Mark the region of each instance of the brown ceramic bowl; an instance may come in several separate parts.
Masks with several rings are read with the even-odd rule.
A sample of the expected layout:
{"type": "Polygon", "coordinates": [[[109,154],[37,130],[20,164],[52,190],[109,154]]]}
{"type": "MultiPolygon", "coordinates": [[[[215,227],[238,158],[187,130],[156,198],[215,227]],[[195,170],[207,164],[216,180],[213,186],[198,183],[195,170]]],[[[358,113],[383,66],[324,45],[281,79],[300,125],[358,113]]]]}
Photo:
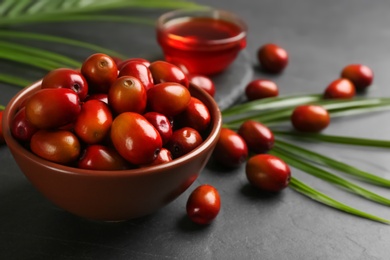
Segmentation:
{"type": "Polygon", "coordinates": [[[201,145],[191,152],[166,164],[146,168],[117,171],[99,171],[80,169],[66,166],[47,161],[33,154],[12,137],[9,126],[13,117],[25,99],[40,88],[40,81],[19,92],[8,104],[3,115],[3,131],[6,143],[22,172],[43,195],[59,207],[74,214],[88,219],[108,221],[119,221],[126,220],[147,215],[156,211],[176,198],[181,194],[195,181],[207,162],[216,144],[220,131],[222,122],[220,110],[213,98],[204,91],[194,85],[190,87],[191,95],[203,101],[210,111],[211,117],[211,129],[208,136],[201,145]]]}

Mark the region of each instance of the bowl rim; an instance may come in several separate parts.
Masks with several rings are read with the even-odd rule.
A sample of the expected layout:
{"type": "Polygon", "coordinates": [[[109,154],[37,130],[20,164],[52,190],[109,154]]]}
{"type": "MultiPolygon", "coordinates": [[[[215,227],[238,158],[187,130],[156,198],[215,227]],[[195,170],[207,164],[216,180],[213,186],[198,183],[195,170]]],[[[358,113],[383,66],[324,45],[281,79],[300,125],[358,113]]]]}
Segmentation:
{"type": "Polygon", "coordinates": [[[41,84],[42,80],[40,80],[19,91],[8,103],[3,113],[3,120],[2,125],[4,138],[6,143],[10,150],[16,150],[21,155],[27,159],[35,162],[47,168],[54,169],[63,173],[66,174],[95,177],[124,177],[164,173],[164,171],[172,167],[179,166],[185,164],[188,160],[197,156],[209,148],[213,143],[217,142],[222,126],[222,115],[217,103],[206,91],[195,85],[189,86],[196,91],[214,107],[213,112],[210,111],[213,123],[208,136],[201,144],[189,153],[182,156],[167,163],[133,169],[119,170],[96,170],[84,169],[60,164],[46,160],[34,154],[21,145],[12,135],[10,130],[11,116],[11,111],[17,111],[18,107],[16,106],[21,104],[23,100],[37,90],[41,84]]]}
{"type": "MultiPolygon", "coordinates": [[[[230,22],[235,24],[241,29],[240,33],[234,36],[228,38],[215,40],[205,40],[197,41],[197,43],[191,45],[220,45],[238,42],[246,37],[248,28],[247,25],[239,16],[232,12],[220,9],[216,9],[209,7],[203,7],[205,8],[187,9],[179,9],[167,12],[163,14],[157,19],[156,26],[157,30],[161,32],[165,32],[166,24],[171,18],[175,19],[179,19],[195,17],[206,17],[213,18],[217,20],[222,20],[230,22]],[[178,15],[178,17],[174,16],[178,15]]],[[[169,33],[167,34],[163,33],[169,38],[174,38],[175,40],[179,40],[188,44],[192,44],[186,38],[178,35],[169,33]]]]}

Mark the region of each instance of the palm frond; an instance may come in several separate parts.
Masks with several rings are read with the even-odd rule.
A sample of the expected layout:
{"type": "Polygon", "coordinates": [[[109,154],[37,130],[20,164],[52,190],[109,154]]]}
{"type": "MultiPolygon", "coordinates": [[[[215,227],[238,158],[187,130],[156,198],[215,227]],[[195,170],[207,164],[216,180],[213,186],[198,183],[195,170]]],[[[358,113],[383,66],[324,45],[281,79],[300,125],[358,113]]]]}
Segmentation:
{"type": "MultiPolygon", "coordinates": [[[[167,0],[163,1],[159,0],[150,0],[146,1],[142,0],[101,0],[97,1],[85,0],[74,1],[64,0],[59,0],[55,1],[49,0],[26,0],[12,1],[7,0],[0,3],[0,26],[24,23],[31,23],[55,21],[78,20],[82,20],[89,19],[94,16],[85,16],[85,14],[90,14],[104,11],[127,8],[158,9],[185,8],[202,8],[200,5],[190,2],[179,0],[167,0]]],[[[121,21],[127,21],[123,16],[121,21]]],[[[115,17],[111,17],[109,20],[115,19],[115,17]]]]}
{"type": "Polygon", "coordinates": [[[96,52],[104,53],[108,55],[120,58],[126,58],[126,55],[98,45],[69,38],[56,36],[52,35],[42,34],[38,33],[12,30],[0,30],[0,38],[11,39],[34,40],[42,42],[52,44],[50,43],[63,44],[68,45],[89,50],[96,52]]]}
{"type": "Polygon", "coordinates": [[[371,214],[354,208],[331,197],[325,194],[320,192],[294,177],[291,179],[289,187],[302,194],[308,197],[321,203],[344,212],[360,217],[375,221],[386,224],[390,224],[390,220],[385,219],[371,214]]]}
{"type": "MultiPolygon", "coordinates": [[[[97,45],[72,39],[50,35],[39,34],[31,32],[25,32],[8,28],[2,31],[2,27],[20,24],[27,24],[38,23],[84,21],[94,22],[98,21],[131,23],[144,24],[150,26],[155,24],[154,19],[150,19],[138,16],[131,16],[102,14],[103,11],[117,10],[127,8],[148,9],[201,8],[203,7],[192,2],[180,0],[151,0],[147,1],[139,0],[101,0],[97,1],[85,0],[21,0],[17,1],[11,0],[4,0],[0,5],[0,60],[16,62],[25,65],[46,71],[65,66],[70,67],[79,67],[81,62],[69,58],[63,55],[45,50],[32,47],[24,44],[19,44],[9,40],[12,39],[31,39],[43,42],[52,42],[84,48],[103,53],[120,58],[124,58],[127,56],[117,52],[97,45]]],[[[28,80],[15,76],[3,74],[0,78],[0,82],[19,86],[23,83],[29,82],[28,80]]]]}

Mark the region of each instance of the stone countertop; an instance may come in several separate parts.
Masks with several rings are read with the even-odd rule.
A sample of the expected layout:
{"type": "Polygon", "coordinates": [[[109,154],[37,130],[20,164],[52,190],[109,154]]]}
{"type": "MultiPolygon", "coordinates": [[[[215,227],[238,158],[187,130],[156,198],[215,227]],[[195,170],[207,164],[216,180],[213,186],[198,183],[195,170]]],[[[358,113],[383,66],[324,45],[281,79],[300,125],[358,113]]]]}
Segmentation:
{"type": "MultiPolygon", "coordinates": [[[[316,259],[389,259],[390,226],[346,214],[318,203],[288,188],[277,194],[263,194],[253,189],[246,180],[244,167],[228,171],[209,163],[195,183],[178,199],[154,214],[139,219],[118,223],[104,223],[81,219],[58,208],[46,199],[31,185],[18,168],[6,146],[0,146],[0,259],[264,259],[287,260],[316,259]],[[210,183],[219,190],[222,202],[222,209],[216,220],[209,226],[199,227],[191,223],[185,215],[185,204],[189,194],[197,185],[210,183]]],[[[281,95],[304,93],[321,93],[329,83],[338,77],[342,68],[349,63],[361,63],[370,66],[375,74],[374,83],[365,96],[389,96],[390,38],[390,2],[383,0],[366,1],[362,0],[327,1],[309,0],[202,0],[198,2],[235,12],[247,22],[249,30],[246,52],[248,60],[243,71],[247,78],[270,78],[279,86],[281,95]],[[256,51],[259,46],[269,42],[277,43],[289,52],[290,64],[282,74],[275,76],[264,74],[256,68],[256,51]]],[[[90,41],[132,56],[151,58],[161,57],[161,52],[155,40],[153,28],[143,25],[100,23],[59,23],[54,25],[38,25],[22,27],[26,29],[90,41]]],[[[307,147],[382,176],[389,177],[390,162],[388,150],[317,143],[305,143],[307,147]]],[[[389,112],[384,112],[333,120],[324,133],[383,139],[390,139],[389,112]]],[[[364,200],[293,168],[292,175],[339,200],[358,208],[389,219],[390,208],[364,200]]],[[[17,87],[1,84],[0,104],[5,104],[18,91],[17,87]]],[[[82,60],[87,53],[64,46],[50,46],[82,60]]],[[[2,70],[24,73],[32,78],[43,76],[42,72],[31,73],[15,65],[6,65],[2,70]]],[[[362,185],[390,198],[389,190],[366,184],[362,185]]],[[[231,90],[224,89],[224,84],[218,83],[217,88],[221,96],[231,94],[231,90]]]]}

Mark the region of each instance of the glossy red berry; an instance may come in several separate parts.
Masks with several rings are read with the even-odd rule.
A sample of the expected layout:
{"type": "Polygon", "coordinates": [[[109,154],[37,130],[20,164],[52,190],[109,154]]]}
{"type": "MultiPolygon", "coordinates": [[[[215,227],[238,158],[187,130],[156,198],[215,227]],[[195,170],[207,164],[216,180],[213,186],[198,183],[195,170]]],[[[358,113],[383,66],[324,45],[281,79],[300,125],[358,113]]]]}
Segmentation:
{"type": "Polygon", "coordinates": [[[271,73],[279,73],[283,71],[288,64],[289,60],[288,54],[286,50],[275,44],[265,44],[258,49],[257,55],[261,68],[265,71],[271,73]]]}
{"type": "Polygon", "coordinates": [[[92,100],[99,100],[107,104],[108,104],[108,94],[106,93],[96,93],[89,95],[85,100],[85,101],[92,100]]]}
{"type": "Polygon", "coordinates": [[[74,126],[74,131],[79,138],[84,142],[88,144],[96,144],[101,142],[109,135],[110,129],[113,119],[111,111],[106,103],[99,100],[90,100],[82,104],[81,111],[75,121],[74,126]]]}
{"type": "Polygon", "coordinates": [[[169,119],[164,115],[160,113],[154,112],[148,112],[143,115],[148,122],[152,124],[159,133],[162,139],[163,143],[164,144],[165,144],[171,139],[173,131],[172,129],[172,125],[169,119]]]}
{"type": "Polygon", "coordinates": [[[325,90],[324,94],[324,98],[331,99],[349,99],[354,97],[356,93],[355,87],[351,81],[345,78],[341,78],[333,81],[329,84],[325,90]]]}
{"type": "Polygon", "coordinates": [[[237,167],[246,161],[248,154],[248,149],[247,145],[242,137],[234,131],[228,128],[222,128],[219,139],[213,152],[213,157],[215,161],[224,166],[229,167],[237,167]]]}
{"type": "Polygon", "coordinates": [[[210,126],[211,117],[210,113],[206,105],[202,101],[192,96],[188,105],[183,112],[182,112],[174,118],[175,125],[182,127],[187,126],[196,129],[199,133],[205,130],[210,126]]]}
{"type": "Polygon", "coordinates": [[[124,112],[116,117],[113,122],[111,128],[111,140],[115,148],[121,156],[125,158],[129,162],[135,165],[139,165],[151,163],[155,159],[156,159],[162,147],[162,140],[160,135],[153,125],[148,122],[142,115],[132,112],[124,112]]]}
{"type": "Polygon", "coordinates": [[[182,85],[187,88],[189,87],[189,83],[187,75],[178,67],[171,63],[164,61],[155,61],[150,64],[149,69],[151,71],[153,78],[154,84],[157,84],[167,82],[175,82],[182,85]]]}
{"type": "Polygon", "coordinates": [[[91,145],[85,148],[79,161],[78,162],[78,167],[83,169],[98,170],[121,170],[126,169],[128,165],[127,161],[118,154],[116,150],[102,145],[91,145]]]}
{"type": "Polygon", "coordinates": [[[252,120],[247,120],[239,127],[238,133],[245,141],[248,147],[252,152],[259,153],[265,153],[272,149],[274,142],[274,136],[272,132],[269,128],[262,124],[256,121],[252,120]]]}
{"type": "Polygon", "coordinates": [[[27,120],[32,123],[36,127],[42,129],[57,128],[73,122],[76,118],[81,110],[81,104],[77,93],[72,90],[65,88],[47,88],[45,89],[41,89],[34,93],[27,101],[25,107],[27,120]]]}
{"type": "Polygon", "coordinates": [[[170,140],[167,144],[166,147],[171,153],[173,158],[175,159],[186,154],[190,152],[200,145],[203,141],[202,137],[201,136],[198,131],[192,128],[188,127],[183,127],[173,132],[172,136],[170,140]]]}
{"type": "Polygon", "coordinates": [[[119,74],[118,77],[127,76],[131,76],[137,78],[142,84],[145,88],[147,90],[152,87],[154,86],[153,79],[152,75],[148,67],[144,65],[145,64],[140,61],[129,61],[119,70],[119,74]]]}
{"type": "Polygon", "coordinates": [[[266,191],[273,192],[277,192],[287,187],[290,181],[291,175],[291,171],[288,165],[284,161],[277,157],[272,155],[266,154],[259,154],[252,157],[247,161],[246,168],[246,175],[248,180],[252,185],[261,190],[266,191]]]}
{"type": "Polygon", "coordinates": [[[81,68],[81,72],[86,79],[87,80],[90,92],[99,93],[107,93],[112,83],[116,80],[118,75],[118,71],[117,66],[114,60],[109,56],[105,54],[99,53],[95,53],[87,58],[83,63],[81,68]]]}
{"type": "Polygon", "coordinates": [[[188,89],[182,85],[177,83],[171,82],[163,82],[165,83],[160,83],[151,88],[147,92],[147,99],[148,107],[153,111],[161,113],[167,116],[174,116],[180,113],[185,110],[189,103],[191,99],[191,95],[188,89]]]}
{"type": "Polygon", "coordinates": [[[68,164],[72,162],[76,161],[80,154],[81,145],[78,139],[72,132],[65,130],[39,130],[31,137],[30,147],[33,153],[47,160],[58,163],[63,164],[68,164]]]}
{"type": "Polygon", "coordinates": [[[162,164],[167,163],[173,160],[171,153],[168,149],[164,148],[162,148],[159,153],[156,159],[151,163],[146,165],[142,165],[143,167],[159,165],[162,164]]]}
{"type": "Polygon", "coordinates": [[[198,186],[190,195],[187,201],[186,208],[187,215],[193,222],[197,224],[204,225],[211,223],[217,216],[219,212],[221,207],[221,203],[220,196],[216,188],[210,185],[204,184],[205,185],[198,186]]]}
{"type": "Polygon", "coordinates": [[[88,93],[88,85],[87,81],[82,74],[78,71],[72,69],[64,68],[60,68],[51,71],[42,79],[41,88],[67,88],[72,90],[76,92],[81,100],[85,99],[88,93]]]}
{"type": "Polygon", "coordinates": [[[330,118],[329,114],[327,110],[321,106],[315,105],[302,105],[295,108],[291,116],[291,120],[292,124],[296,130],[304,132],[319,132],[324,129],[328,126],[330,122],[330,118]]]}
{"type": "Polygon", "coordinates": [[[278,96],[279,92],[278,86],[277,86],[275,82],[269,80],[261,79],[257,79],[252,81],[246,86],[245,91],[246,96],[249,101],[254,100],[266,98],[270,97],[274,97],[278,96]]]}
{"type": "Polygon", "coordinates": [[[208,77],[203,75],[189,75],[188,77],[190,83],[195,85],[204,90],[213,97],[214,97],[216,91],[214,82],[208,77]]]}
{"type": "Polygon", "coordinates": [[[27,120],[25,107],[22,107],[15,115],[12,121],[10,129],[13,137],[20,141],[25,142],[29,142],[33,134],[39,130],[38,128],[34,126],[31,122],[27,120]]]}
{"type": "Polygon", "coordinates": [[[136,78],[132,76],[122,76],[113,82],[113,83],[108,91],[108,103],[114,112],[118,114],[125,112],[130,112],[143,113],[146,107],[147,101],[147,93],[145,88],[141,81],[136,78]]]}
{"type": "Polygon", "coordinates": [[[360,91],[364,90],[372,84],[374,75],[372,70],[367,66],[360,64],[350,64],[343,68],[342,72],[341,73],[341,77],[344,78],[348,79],[352,82],[356,89],[356,90],[360,91]]]}

